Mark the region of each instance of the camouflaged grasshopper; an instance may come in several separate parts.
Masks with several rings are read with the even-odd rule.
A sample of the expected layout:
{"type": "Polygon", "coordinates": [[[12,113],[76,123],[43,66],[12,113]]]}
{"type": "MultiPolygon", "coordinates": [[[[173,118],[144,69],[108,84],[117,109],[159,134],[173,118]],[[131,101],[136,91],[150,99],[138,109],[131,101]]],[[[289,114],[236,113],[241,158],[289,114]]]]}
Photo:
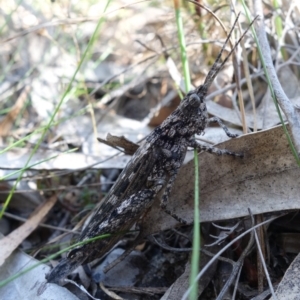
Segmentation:
{"type": "Polygon", "coordinates": [[[194,138],[194,134],[203,134],[206,127],[213,122],[218,123],[229,137],[233,138],[238,135],[230,133],[218,117],[209,118],[205,102],[205,98],[209,87],[236,47],[247,31],[241,37],[224,61],[220,62],[221,56],[230,37],[238,18],[238,16],[216,60],[202,85],[191,91],[187,94],[177,109],[159,126],[150,133],[132,157],[109,192],[104,199],[94,210],[80,236],[78,241],[84,242],[94,237],[106,234],[112,234],[109,238],[101,239],[75,247],[67,255],[47,276],[47,281],[57,283],[80,265],[88,263],[102,256],[113,247],[120,238],[120,234],[129,230],[143,215],[153,203],[157,194],[163,190],[161,202],[161,208],[180,222],[185,222],[166,208],[169,196],[176,177],[185,157],[188,147],[218,155],[230,155],[241,158],[243,154],[201,145],[194,138]]]}

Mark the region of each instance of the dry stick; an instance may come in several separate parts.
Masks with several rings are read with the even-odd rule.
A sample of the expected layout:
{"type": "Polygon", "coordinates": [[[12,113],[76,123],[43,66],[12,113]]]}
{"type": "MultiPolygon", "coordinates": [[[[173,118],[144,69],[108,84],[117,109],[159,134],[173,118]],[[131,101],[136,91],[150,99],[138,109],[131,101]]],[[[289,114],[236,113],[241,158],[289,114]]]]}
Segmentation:
{"type": "Polygon", "coordinates": [[[298,57],[300,50],[300,48],[297,49],[291,53],[290,53],[291,55],[288,60],[284,62],[277,66],[276,70],[278,71],[283,67],[290,65],[298,65],[299,67],[299,62],[294,61],[292,61],[298,57]]]}
{"type": "Polygon", "coordinates": [[[166,287],[137,287],[127,286],[123,287],[121,286],[119,287],[110,287],[109,290],[112,291],[124,293],[128,294],[128,293],[140,295],[146,294],[147,295],[155,297],[157,294],[165,294],[165,292],[169,289],[166,287]]]}
{"type": "MultiPolygon", "coordinates": [[[[263,276],[261,260],[257,253],[257,260],[258,280],[258,291],[261,293],[263,290],[263,281],[264,277],[263,276]]],[[[249,92],[252,104],[253,109],[254,123],[254,131],[257,131],[257,123],[256,118],[255,103],[254,98],[253,89],[249,76],[248,76],[246,75],[246,77],[249,82],[248,81],[249,87],[249,92]]],[[[245,65],[244,64],[246,74],[248,73],[248,75],[249,75],[248,62],[246,58],[245,51],[243,53],[244,57],[244,61],[245,65]]],[[[258,232],[259,230],[259,239],[262,243],[264,240],[263,227],[259,227],[258,232]]],[[[262,216],[261,214],[256,216],[256,219],[257,223],[263,222],[262,221],[262,216]]],[[[265,256],[265,250],[264,252],[264,258],[265,256]]]]}
{"type": "MultiPolygon", "coordinates": [[[[271,280],[268,272],[264,258],[260,245],[257,233],[255,228],[254,233],[254,234],[258,250],[265,273],[268,283],[270,290],[272,294],[273,299],[276,300],[277,298],[275,294],[271,280]]],[[[249,213],[251,217],[252,222],[254,222],[254,218],[250,208],[248,208],[249,212],[249,213]]]]}
{"type": "MultiPolygon", "coordinates": [[[[248,130],[247,126],[245,108],[241,87],[240,81],[241,79],[240,64],[240,60],[237,55],[236,51],[233,53],[232,60],[234,71],[234,76],[237,87],[236,91],[238,96],[239,110],[233,97],[232,100],[235,109],[242,123],[243,133],[246,134],[248,130]]],[[[235,17],[237,14],[233,1],[231,1],[231,10],[233,10],[235,17]]],[[[241,30],[240,21],[239,23],[238,21],[238,26],[241,32],[241,30]]],[[[243,48],[242,51],[245,51],[245,48],[243,48]]],[[[246,54],[244,54],[245,58],[246,54]]]]}
{"type": "MultiPolygon", "coordinates": [[[[43,223],[38,224],[39,227],[42,227],[55,230],[62,231],[68,233],[76,234],[77,233],[72,230],[66,229],[58,226],[54,226],[43,223]]],[[[18,216],[7,212],[5,212],[4,215],[5,217],[10,218],[14,220],[17,220],[23,222],[27,222],[28,219],[21,217],[18,216]]]]}
{"type": "MultiPolygon", "coordinates": [[[[220,255],[224,252],[236,242],[244,236],[249,233],[253,230],[257,228],[273,221],[278,218],[283,216],[287,214],[285,212],[284,214],[271,218],[259,224],[258,224],[247,230],[238,236],[230,242],[223,248],[217,253],[215,255],[206,265],[197,276],[195,280],[197,280],[198,281],[208,269],[216,260],[220,255]]],[[[182,300],[188,299],[187,298],[191,290],[191,288],[189,288],[185,293],[182,298],[182,300]]]]}
{"type": "MultiPolygon", "coordinates": [[[[168,245],[164,242],[160,241],[157,240],[154,235],[150,235],[152,236],[148,236],[148,240],[153,243],[165,250],[176,252],[190,252],[194,249],[192,248],[175,248],[168,245]]],[[[236,262],[229,258],[221,256],[218,256],[217,259],[224,262],[228,263],[232,265],[232,267],[233,269],[236,263],[236,262]]],[[[217,254],[215,254],[205,249],[200,249],[201,252],[208,256],[213,257],[217,254]]]]}
{"type": "MultiPolygon", "coordinates": [[[[148,238],[150,242],[154,243],[160,247],[165,250],[176,252],[191,252],[192,250],[192,248],[178,248],[172,247],[168,245],[164,242],[160,242],[153,236],[155,235],[152,235],[148,237],[148,238]]],[[[234,268],[237,263],[234,261],[228,258],[220,256],[219,256],[216,258],[220,261],[222,261],[231,264],[233,268],[234,268]]],[[[200,249],[201,252],[206,255],[211,257],[215,257],[213,256],[217,255],[211,252],[206,249],[200,249]]]]}
{"type": "MultiPolygon", "coordinates": [[[[225,27],[222,22],[216,14],[211,10],[207,7],[198,2],[193,0],[185,0],[188,2],[195,4],[195,6],[197,6],[205,10],[215,18],[215,19],[220,25],[224,31],[227,37],[228,35],[228,33],[225,27]]],[[[233,46],[233,45],[231,41],[231,39],[229,39],[229,41],[231,45],[232,48],[233,46]]]]}
{"type": "MultiPolygon", "coordinates": [[[[233,269],[227,281],[223,287],[221,291],[216,300],[222,300],[229,287],[230,287],[234,279],[237,277],[237,281],[238,279],[237,275],[241,272],[239,272],[241,269],[245,258],[249,253],[254,242],[253,231],[250,234],[250,238],[248,243],[246,247],[242,253],[237,261],[237,262],[234,263],[233,269]]],[[[252,219],[252,226],[254,226],[254,223],[252,219]]]]}
{"type": "MultiPolygon", "coordinates": [[[[217,299],[218,300],[222,299],[227,290],[230,286],[235,277],[237,277],[236,284],[235,283],[234,293],[236,293],[237,285],[240,274],[242,268],[242,264],[245,258],[249,253],[254,241],[254,236],[258,246],[259,252],[265,272],[267,272],[266,265],[265,265],[260,246],[257,234],[255,230],[251,232],[250,239],[247,246],[241,255],[237,262],[235,262],[230,259],[219,256],[217,258],[218,260],[226,262],[232,264],[233,270],[230,276],[219,295],[217,299]]],[[[156,244],[162,248],[166,250],[180,252],[190,252],[193,248],[176,248],[169,246],[163,242],[159,242],[153,235],[148,237],[148,239],[156,244]]],[[[273,291],[274,292],[269,276],[270,275],[266,273],[270,287],[270,291],[274,297],[273,291]]],[[[205,253],[206,255],[214,257],[214,254],[205,249],[201,249],[201,252],[205,253]]],[[[250,212],[252,222],[252,226],[254,225],[254,221],[253,216],[249,208],[249,214],[250,212]]],[[[257,227],[260,228],[262,227],[257,227]]]]}
{"type": "Polygon", "coordinates": [[[241,275],[242,267],[242,265],[239,269],[237,276],[237,278],[235,282],[234,289],[232,294],[232,298],[233,300],[236,299],[236,295],[238,287],[240,275],[241,275]]]}
{"type": "MultiPolygon", "coordinates": [[[[242,61],[244,69],[245,77],[245,78],[247,82],[247,86],[252,105],[254,121],[254,125],[253,128],[255,133],[257,130],[257,118],[256,111],[255,100],[252,82],[251,83],[251,78],[247,56],[244,40],[241,40],[240,45],[242,49],[242,56],[243,60],[242,61]]],[[[240,22],[238,23],[238,27],[240,34],[242,34],[242,30],[240,22]]]]}
{"type": "Polygon", "coordinates": [[[166,250],[176,252],[191,252],[192,250],[192,248],[178,248],[172,247],[168,245],[164,242],[160,241],[157,240],[154,235],[151,235],[147,237],[149,241],[157,245],[163,249],[166,250]]]}
{"type": "MultiPolygon", "coordinates": [[[[257,263],[258,283],[258,292],[261,293],[263,292],[264,288],[264,276],[265,278],[263,271],[262,260],[258,252],[257,255],[257,263]]],[[[265,261],[266,253],[265,248],[266,250],[265,241],[265,232],[264,227],[260,227],[258,230],[258,235],[259,245],[262,245],[261,249],[263,250],[263,258],[265,261]]],[[[259,223],[263,221],[263,215],[261,214],[259,214],[255,216],[256,223],[259,223]]]]}
{"type": "Polygon", "coordinates": [[[192,241],[190,237],[187,235],[181,232],[175,228],[173,228],[172,231],[176,234],[186,239],[190,242],[192,241]]]}
{"type": "Polygon", "coordinates": [[[269,75],[271,83],[273,87],[276,99],[280,107],[284,113],[289,123],[292,135],[294,145],[297,152],[299,158],[300,156],[300,114],[298,109],[293,105],[284,92],[280,83],[277,76],[272,60],[270,47],[268,43],[266,33],[264,27],[264,22],[262,4],[260,0],[253,0],[253,6],[255,15],[258,15],[259,17],[255,23],[255,28],[257,35],[263,58],[264,58],[266,69],[269,75]]]}

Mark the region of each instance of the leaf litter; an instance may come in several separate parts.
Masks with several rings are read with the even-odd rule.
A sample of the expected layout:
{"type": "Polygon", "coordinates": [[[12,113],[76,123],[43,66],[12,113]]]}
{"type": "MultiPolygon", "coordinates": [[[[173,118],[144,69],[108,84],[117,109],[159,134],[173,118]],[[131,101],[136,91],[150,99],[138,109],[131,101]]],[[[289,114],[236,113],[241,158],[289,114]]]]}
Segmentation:
{"type": "MultiPolygon", "coordinates": [[[[172,45],[177,38],[172,15],[172,8],[167,6],[151,8],[153,12],[134,6],[124,11],[131,24],[124,19],[119,24],[114,15],[107,19],[103,33],[87,70],[83,70],[81,79],[76,83],[80,88],[83,81],[88,90],[77,90],[65,103],[60,114],[61,119],[68,118],[52,130],[32,160],[32,164],[40,162],[46,158],[57,157],[34,166],[26,174],[28,183],[34,183],[34,191],[45,192],[46,200],[51,198],[45,191],[77,186],[91,169],[98,171],[74,195],[74,211],[64,204],[64,196],[49,212],[45,222],[57,226],[62,218],[69,215],[66,228],[71,229],[82,218],[82,214],[101,199],[106,190],[102,190],[103,178],[100,173],[104,169],[123,169],[129,159],[108,147],[97,142],[97,136],[104,138],[106,133],[123,136],[136,143],[150,133],[149,122],[157,125],[162,121],[153,119],[162,112],[161,103],[168,109],[177,94],[173,94],[174,85],[168,74],[176,71],[158,63],[159,56],[148,65],[135,63],[162,51],[162,46],[155,37],[154,32],[160,34],[167,46],[172,45]],[[96,118],[100,122],[96,125],[96,137],[89,113],[76,116],[77,112],[88,106],[86,91],[94,91],[92,101],[96,118]],[[99,53],[107,51],[108,65],[99,64],[99,53]],[[111,87],[107,84],[101,85],[105,78],[104,73],[113,78],[111,87]],[[133,121],[119,115],[128,115],[142,121],[133,121]],[[134,109],[143,114],[135,116],[134,109]],[[124,72],[131,64],[136,66],[124,72]],[[143,80],[134,80],[144,74],[143,80]],[[77,152],[67,153],[71,148],[77,152]],[[134,38],[141,43],[133,43],[134,38]],[[119,155],[111,159],[111,155],[119,155]]],[[[296,234],[289,237],[296,244],[298,231],[297,222],[290,227],[291,220],[297,219],[299,174],[281,127],[270,128],[278,123],[272,100],[261,81],[262,75],[255,74],[258,88],[256,92],[258,129],[267,128],[259,133],[252,133],[227,142],[218,128],[210,128],[202,139],[207,143],[245,153],[245,159],[232,161],[225,157],[215,157],[205,153],[200,153],[200,211],[202,226],[202,245],[207,244],[213,234],[217,239],[223,234],[221,230],[212,226],[212,221],[225,226],[234,226],[233,221],[241,220],[240,224],[228,239],[249,227],[248,208],[256,215],[263,214],[264,220],[283,211],[293,210],[283,222],[275,221],[266,229],[276,242],[270,241],[270,251],[266,260],[273,272],[274,279],[286,274],[278,291],[278,299],[287,295],[284,285],[286,277],[298,275],[292,272],[298,258],[293,261],[295,253],[282,242],[285,236],[292,231],[296,234]]],[[[11,141],[5,136],[12,131],[12,139],[17,140],[44,124],[53,110],[60,93],[71,77],[76,65],[76,58],[62,48],[70,42],[70,37],[59,40],[58,27],[53,27],[12,40],[5,44],[8,53],[15,49],[27,60],[15,65],[14,78],[8,70],[1,85],[1,99],[11,100],[2,108],[12,107],[11,113],[15,112],[13,106],[23,87],[30,86],[31,105],[18,111],[6,126],[5,135],[1,140],[4,149],[11,141]],[[60,44],[52,43],[57,37],[60,44]],[[24,77],[27,71],[30,79],[24,77]]],[[[147,242],[138,251],[145,261],[156,268],[141,275],[145,277],[131,293],[146,295],[146,287],[157,287],[161,283],[165,289],[172,284],[173,293],[163,299],[180,299],[188,287],[189,264],[187,260],[188,255],[164,250],[147,242]],[[160,270],[163,274],[159,281],[152,280],[160,270]]],[[[176,222],[164,214],[156,204],[147,214],[144,221],[144,234],[160,234],[162,240],[180,249],[191,247],[189,236],[191,228],[176,228],[176,222]],[[175,234],[174,228],[182,232],[175,234]]],[[[168,205],[170,209],[189,222],[193,222],[193,203],[194,173],[193,162],[188,161],[181,170],[168,205]]],[[[0,166],[4,175],[23,167],[37,138],[33,136],[27,140],[24,147],[11,149],[0,156],[0,166]]],[[[39,19],[50,20],[49,13],[31,3],[27,7],[20,5],[11,21],[25,31],[39,24],[39,19]],[[29,23],[19,23],[25,11],[29,23]]],[[[290,65],[279,68],[279,76],[283,87],[295,105],[299,105],[297,68],[290,60],[290,65]]],[[[199,44],[191,45],[197,38],[195,25],[188,17],[185,24],[187,31],[188,56],[198,69],[205,70],[205,59],[199,61],[199,44]]],[[[239,115],[231,108],[220,106],[211,95],[207,104],[209,112],[237,126],[232,129],[241,132],[239,115]]],[[[257,269],[248,266],[246,260],[238,293],[249,299],[258,293],[254,283],[257,278],[250,280],[248,274],[257,269]],[[251,293],[242,284],[242,280],[252,284],[251,293]]],[[[26,241],[33,248],[46,243],[52,234],[39,228],[34,239],[31,235],[25,241],[25,235],[19,236],[17,243],[24,245],[26,241]]],[[[73,35],[73,40],[77,40],[79,48],[84,46],[86,37],[90,36],[94,23],[88,23],[86,28],[80,23],[71,26],[83,29],[83,36],[75,36],[72,27],[65,26],[62,36],[66,33],[73,35]]],[[[203,300],[206,292],[213,289],[212,280],[222,273],[223,264],[219,261],[202,280],[203,300]]],[[[224,81],[219,79],[215,94],[232,85],[227,91],[227,98],[231,98],[234,85],[230,80],[233,70],[224,68],[224,81]]],[[[25,290],[26,282],[42,282],[45,276],[37,273],[21,282],[15,281],[16,290],[25,290]]],[[[5,261],[5,269],[10,267],[12,258],[19,260],[18,268],[9,273],[13,274],[26,264],[14,253],[5,261]]],[[[28,208],[18,200],[17,211],[12,208],[10,212],[19,214],[24,210],[28,219],[28,208]]],[[[246,116],[248,129],[253,127],[253,114],[249,104],[246,116]]],[[[172,59],[178,67],[179,49],[172,49],[172,59]]],[[[243,249],[243,243],[230,250],[230,256],[240,255],[236,250],[243,249]]],[[[125,268],[134,273],[134,259],[130,259],[125,268]]],[[[118,270],[111,269],[111,276],[118,286],[118,270]]],[[[89,280],[86,287],[96,295],[97,288],[89,280]]],[[[193,74],[194,82],[202,82],[204,74],[193,74]]],[[[11,228],[23,229],[20,223],[11,221],[11,228]]],[[[65,18],[66,14],[61,12],[56,2],[55,7],[59,17],[65,18]]],[[[19,190],[18,197],[26,199],[26,191],[19,190]]],[[[89,9],[93,16],[98,6],[93,4],[89,9]]],[[[150,297],[160,298],[162,291],[152,293],[150,297]]],[[[116,250],[126,247],[126,241],[121,241],[116,250]]],[[[51,252],[47,250],[39,254],[39,260],[51,252]]],[[[208,260],[206,255],[201,254],[201,263],[208,260]]],[[[0,277],[5,279],[8,274],[1,270],[0,277]]],[[[247,259],[253,262],[255,256],[252,252],[247,259]]],[[[5,37],[13,37],[12,32],[8,30],[5,37]]],[[[40,200],[29,209],[34,211],[40,200]]],[[[228,241],[224,241],[214,247],[221,247],[228,241]]],[[[81,269],[79,277],[83,278],[85,271],[81,269]]],[[[42,218],[35,221],[35,226],[42,222],[42,218]]],[[[213,36],[220,37],[220,31],[216,31],[213,36]]],[[[12,292],[8,286],[1,291],[12,292]]],[[[77,6],[72,13],[80,14],[77,6]]],[[[9,60],[9,55],[3,55],[4,59],[9,60]]],[[[243,91],[247,102],[247,90],[243,91]]],[[[17,246],[9,243],[12,250],[17,246]]],[[[215,253],[218,249],[208,248],[215,253]]]]}

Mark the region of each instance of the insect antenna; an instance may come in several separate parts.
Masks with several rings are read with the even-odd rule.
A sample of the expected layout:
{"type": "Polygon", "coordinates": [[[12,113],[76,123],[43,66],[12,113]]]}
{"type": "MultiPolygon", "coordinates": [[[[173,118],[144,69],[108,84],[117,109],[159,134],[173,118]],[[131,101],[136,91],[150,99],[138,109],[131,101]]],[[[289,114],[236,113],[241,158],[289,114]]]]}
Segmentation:
{"type": "Polygon", "coordinates": [[[220,71],[231,55],[235,50],[240,42],[244,37],[256,19],[257,17],[253,19],[249,26],[248,27],[238,40],[234,46],[226,57],[223,62],[220,63],[221,57],[224,50],[230,38],[234,28],[239,18],[240,14],[241,13],[239,13],[236,18],[232,27],[220,51],[215,61],[207,75],[203,85],[199,86],[196,91],[199,97],[205,97],[207,93],[208,89],[214,80],[219,71],[220,71]]]}

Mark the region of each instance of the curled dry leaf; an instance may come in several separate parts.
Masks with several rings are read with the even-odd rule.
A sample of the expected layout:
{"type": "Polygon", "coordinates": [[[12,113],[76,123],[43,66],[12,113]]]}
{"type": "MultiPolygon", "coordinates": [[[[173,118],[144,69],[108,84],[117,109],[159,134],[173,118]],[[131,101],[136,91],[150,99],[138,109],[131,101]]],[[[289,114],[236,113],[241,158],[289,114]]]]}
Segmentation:
{"type": "MultiPolygon", "coordinates": [[[[224,156],[217,157],[206,153],[200,153],[199,158],[200,190],[200,216],[201,222],[230,219],[248,215],[248,207],[255,214],[300,208],[299,194],[300,176],[300,171],[292,154],[281,126],[267,130],[247,135],[221,143],[216,147],[229,149],[238,152],[243,152],[245,156],[241,159],[224,156]]],[[[194,162],[190,161],[180,170],[167,207],[188,222],[193,222],[194,198],[194,162]]],[[[146,233],[155,232],[173,227],[177,222],[165,214],[159,207],[159,200],[145,218],[146,233]]]]}

